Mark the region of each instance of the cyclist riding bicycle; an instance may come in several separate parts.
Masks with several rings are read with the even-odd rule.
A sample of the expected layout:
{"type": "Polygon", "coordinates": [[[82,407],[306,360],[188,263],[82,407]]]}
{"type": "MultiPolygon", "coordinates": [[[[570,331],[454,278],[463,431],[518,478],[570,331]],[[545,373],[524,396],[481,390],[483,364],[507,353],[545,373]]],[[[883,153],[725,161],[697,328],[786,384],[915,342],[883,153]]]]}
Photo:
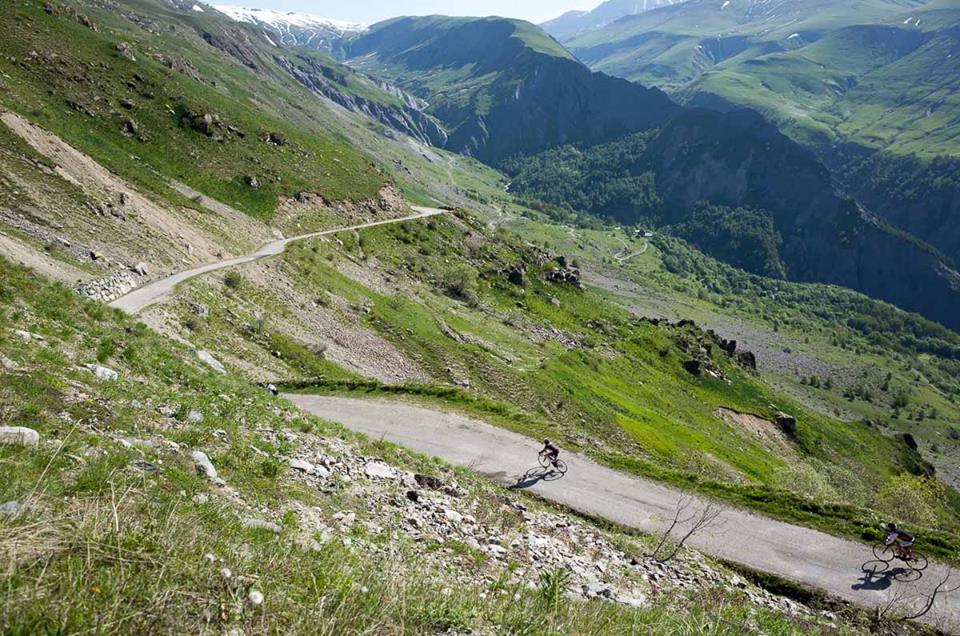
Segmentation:
{"type": "Polygon", "coordinates": [[[915,541],[915,536],[899,528],[894,523],[890,523],[885,527],[889,533],[884,545],[890,546],[895,544],[898,557],[905,561],[912,560],[914,557],[912,547],[915,541]]]}
{"type": "Polygon", "coordinates": [[[560,449],[548,439],[544,439],[544,448],[541,452],[541,454],[546,455],[550,459],[551,463],[555,465],[559,456],[560,449]]]}

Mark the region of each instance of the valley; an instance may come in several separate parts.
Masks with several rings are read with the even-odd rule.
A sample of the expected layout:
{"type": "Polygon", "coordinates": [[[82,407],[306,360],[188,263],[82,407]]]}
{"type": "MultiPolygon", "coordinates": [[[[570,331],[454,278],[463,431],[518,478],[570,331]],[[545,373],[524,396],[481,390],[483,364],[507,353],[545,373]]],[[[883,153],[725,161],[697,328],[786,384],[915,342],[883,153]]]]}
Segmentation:
{"type": "MultiPolygon", "coordinates": [[[[0,624],[13,632],[51,631],[268,633],[743,633],[861,633],[955,628],[951,598],[938,596],[915,622],[960,549],[957,302],[949,233],[908,215],[880,217],[881,188],[850,192],[835,176],[891,169],[874,157],[840,168],[772,117],[687,107],[675,93],[600,74],[533,24],[507,19],[400,18],[366,28],[302,16],[162,0],[17,2],[0,11],[7,38],[0,46],[0,431],[27,426],[39,441],[0,443],[0,525],[5,559],[0,624]],[[763,554],[731,548],[726,530],[695,536],[675,559],[661,560],[657,543],[679,500],[713,504],[736,526],[754,523],[763,554]],[[922,577],[874,589],[861,567],[892,518],[918,532],[917,548],[935,561],[922,577]],[[545,436],[560,443],[569,474],[516,491],[545,436]]],[[[681,11],[681,3],[658,3],[626,21],[681,11]]],[[[590,18],[577,37],[624,21],[590,18]]],[[[940,210],[950,210],[950,179],[938,180],[940,210]]],[[[885,188],[901,191],[904,184],[886,171],[885,188]]]]}

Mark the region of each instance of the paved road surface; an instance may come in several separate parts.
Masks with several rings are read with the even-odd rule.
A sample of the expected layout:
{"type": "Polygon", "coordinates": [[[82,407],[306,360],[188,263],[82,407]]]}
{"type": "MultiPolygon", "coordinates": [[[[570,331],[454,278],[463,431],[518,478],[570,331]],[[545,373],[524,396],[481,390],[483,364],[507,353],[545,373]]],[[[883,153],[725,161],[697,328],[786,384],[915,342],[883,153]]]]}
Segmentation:
{"type": "MultiPolygon", "coordinates": [[[[691,541],[692,546],[706,553],[733,561],[801,583],[816,586],[842,598],[870,607],[886,604],[892,594],[901,589],[918,603],[917,595],[934,587],[946,572],[945,566],[932,563],[918,583],[904,583],[881,577],[866,583],[862,565],[873,558],[870,547],[732,508],[726,508],[716,529],[691,541]]],[[[390,401],[290,394],[284,397],[310,413],[375,438],[382,438],[406,447],[482,473],[506,485],[514,485],[529,469],[537,467],[537,455],[541,446],[532,439],[463,416],[390,401]]],[[[599,465],[583,456],[563,453],[570,470],[562,480],[534,483],[529,490],[575,509],[651,533],[660,532],[673,517],[681,493],[651,481],[630,476],[599,465]]],[[[926,620],[930,622],[945,621],[950,631],[960,634],[960,593],[941,599],[926,620]]]]}
{"type": "Polygon", "coordinates": [[[346,231],[358,230],[377,226],[404,222],[442,214],[442,210],[430,208],[413,207],[417,214],[401,218],[379,221],[322,231],[274,241],[265,245],[253,254],[207,264],[193,269],[181,272],[145,285],[110,303],[111,307],[118,308],[135,315],[149,306],[162,301],[178,284],[203,274],[281,254],[289,243],[305,239],[334,234],[346,231]]]}

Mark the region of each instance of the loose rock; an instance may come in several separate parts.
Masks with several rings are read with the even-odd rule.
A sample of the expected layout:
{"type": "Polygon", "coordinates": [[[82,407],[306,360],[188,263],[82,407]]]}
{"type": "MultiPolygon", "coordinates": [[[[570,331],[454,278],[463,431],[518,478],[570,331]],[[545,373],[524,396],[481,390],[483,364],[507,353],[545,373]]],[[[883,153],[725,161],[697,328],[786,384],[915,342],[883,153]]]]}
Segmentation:
{"type": "Polygon", "coordinates": [[[35,447],[39,444],[40,436],[38,432],[32,429],[24,427],[0,427],[0,445],[13,445],[29,447],[35,447]]]}
{"type": "Polygon", "coordinates": [[[201,451],[195,451],[190,455],[194,461],[198,473],[212,480],[218,479],[218,473],[208,456],[201,451]]]}

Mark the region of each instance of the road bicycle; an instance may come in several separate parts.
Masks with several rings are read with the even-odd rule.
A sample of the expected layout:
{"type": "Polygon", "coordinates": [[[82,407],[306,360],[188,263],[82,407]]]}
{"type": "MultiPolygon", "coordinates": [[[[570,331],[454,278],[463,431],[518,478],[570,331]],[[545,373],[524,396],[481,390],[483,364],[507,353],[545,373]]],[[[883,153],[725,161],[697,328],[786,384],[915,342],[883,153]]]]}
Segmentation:
{"type": "Polygon", "coordinates": [[[918,572],[924,571],[929,565],[928,560],[925,556],[913,550],[912,556],[908,558],[904,556],[902,548],[895,543],[891,544],[881,542],[874,546],[873,552],[876,559],[885,563],[889,563],[896,559],[898,559],[906,564],[909,568],[918,572]]]}
{"type": "Polygon", "coordinates": [[[568,469],[567,465],[561,459],[553,459],[551,455],[545,451],[541,451],[539,454],[539,463],[545,468],[550,468],[562,475],[565,475],[568,469]]]}

